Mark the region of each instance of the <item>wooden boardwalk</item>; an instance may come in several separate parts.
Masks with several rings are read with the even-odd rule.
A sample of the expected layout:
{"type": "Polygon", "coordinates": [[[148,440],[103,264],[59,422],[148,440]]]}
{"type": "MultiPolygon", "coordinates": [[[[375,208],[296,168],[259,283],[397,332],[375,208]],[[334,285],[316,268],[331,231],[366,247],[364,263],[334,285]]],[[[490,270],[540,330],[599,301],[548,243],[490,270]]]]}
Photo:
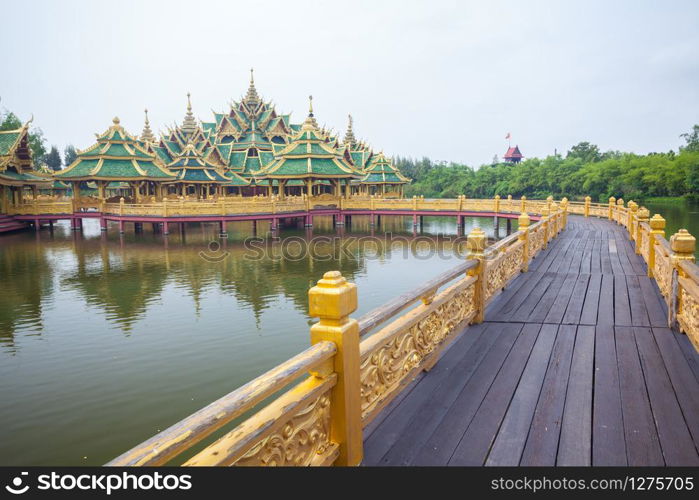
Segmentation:
{"type": "Polygon", "coordinates": [[[699,465],[699,356],[685,336],[667,328],[666,306],[653,280],[647,277],[645,262],[635,254],[624,228],[606,220],[570,217],[568,227],[531,263],[529,272],[519,276],[488,306],[485,323],[468,328],[429,373],[423,373],[365,429],[364,465],[699,465]]]}

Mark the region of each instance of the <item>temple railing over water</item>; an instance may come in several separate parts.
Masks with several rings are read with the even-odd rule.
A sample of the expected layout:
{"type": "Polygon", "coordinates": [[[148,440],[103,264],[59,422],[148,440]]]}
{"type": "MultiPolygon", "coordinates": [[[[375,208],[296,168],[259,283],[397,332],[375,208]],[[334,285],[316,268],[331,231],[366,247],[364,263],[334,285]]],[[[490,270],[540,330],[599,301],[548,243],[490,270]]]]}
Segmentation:
{"type": "MultiPolygon", "coordinates": [[[[363,429],[389,404],[395,400],[420,371],[428,371],[439,359],[440,354],[468,325],[483,322],[487,306],[566,227],[568,213],[607,218],[626,228],[637,252],[648,264],[648,276],[654,278],[667,304],[668,325],[685,333],[699,351],[699,269],[694,263],[695,239],[684,229],[665,240],[665,220],[633,202],[611,199],[608,204],[592,203],[589,197],[583,202],[513,199],[472,200],[462,197],[450,200],[358,198],[330,199],[300,197],[296,199],[245,199],[192,202],[185,200],[156,202],[148,204],[101,203],[100,214],[161,216],[282,213],[328,209],[346,213],[454,214],[461,218],[469,211],[483,215],[518,214],[519,230],[488,248],[485,233],[477,227],[468,234],[466,261],[411,292],[382,305],[357,320],[351,317],[357,306],[357,288],[336,272],[328,272],[309,292],[310,314],[320,320],[311,327],[311,347],[113,460],[108,465],[160,465],[172,462],[187,465],[357,465],[363,460],[363,429]],[[238,425],[222,435],[225,425],[238,425]]],[[[35,202],[30,208],[33,216],[47,214],[44,209],[61,210],[35,202]]],[[[73,212],[76,207],[69,202],[63,209],[73,212]]]]}

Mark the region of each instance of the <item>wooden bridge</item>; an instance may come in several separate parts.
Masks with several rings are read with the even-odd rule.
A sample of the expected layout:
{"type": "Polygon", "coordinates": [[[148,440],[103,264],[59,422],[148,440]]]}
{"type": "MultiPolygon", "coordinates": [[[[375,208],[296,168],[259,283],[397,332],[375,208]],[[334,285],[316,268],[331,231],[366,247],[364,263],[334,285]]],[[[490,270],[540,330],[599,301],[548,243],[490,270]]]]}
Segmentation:
{"type": "Polygon", "coordinates": [[[311,327],[310,348],[113,460],[107,465],[409,465],[413,464],[534,465],[699,465],[699,316],[699,269],[694,263],[695,239],[682,229],[667,241],[664,236],[665,220],[635,204],[611,199],[608,205],[546,201],[530,202],[541,218],[533,225],[527,212],[519,214],[519,231],[487,248],[484,232],[475,228],[468,236],[468,258],[462,264],[357,320],[350,318],[357,305],[357,289],[337,272],[329,272],[309,292],[310,314],[321,319],[311,327]],[[569,212],[584,215],[567,221],[569,212]]]}

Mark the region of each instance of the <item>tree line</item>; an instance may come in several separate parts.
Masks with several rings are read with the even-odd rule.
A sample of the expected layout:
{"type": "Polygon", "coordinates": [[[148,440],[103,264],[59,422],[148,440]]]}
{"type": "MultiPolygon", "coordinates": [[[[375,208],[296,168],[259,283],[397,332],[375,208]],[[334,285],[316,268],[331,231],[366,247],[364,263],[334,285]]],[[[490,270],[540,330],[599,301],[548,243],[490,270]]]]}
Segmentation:
{"type": "Polygon", "coordinates": [[[699,196],[699,125],[695,125],[691,132],[680,135],[686,143],[678,152],[652,153],[645,155],[615,151],[601,152],[597,146],[588,142],[582,142],[570,148],[565,156],[558,154],[541,158],[529,158],[518,164],[498,162],[495,158],[492,164],[474,168],[463,164],[432,161],[428,158],[416,159],[400,157],[393,158],[396,166],[414,181],[404,190],[407,196],[422,195],[426,197],[449,198],[462,194],[474,198],[486,198],[511,194],[517,197],[524,195],[530,198],[560,197],[579,198],[589,195],[596,201],[605,201],[611,196],[633,199],[667,196],[683,196],[695,198],[699,196]]]}

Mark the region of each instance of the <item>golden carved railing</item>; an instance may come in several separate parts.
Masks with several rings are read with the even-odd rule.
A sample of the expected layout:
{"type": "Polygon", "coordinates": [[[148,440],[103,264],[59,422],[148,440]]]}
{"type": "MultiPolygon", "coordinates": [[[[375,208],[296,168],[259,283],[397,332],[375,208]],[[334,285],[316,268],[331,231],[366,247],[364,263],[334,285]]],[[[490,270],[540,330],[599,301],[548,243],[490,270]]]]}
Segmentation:
{"type": "MultiPolygon", "coordinates": [[[[16,206],[12,206],[10,212],[16,215],[62,214],[93,209],[106,215],[161,217],[213,216],[222,215],[230,216],[256,214],[270,214],[324,209],[357,210],[435,211],[464,212],[468,211],[498,213],[520,213],[524,212],[536,214],[551,210],[554,203],[552,196],[545,200],[527,200],[524,196],[519,199],[495,197],[491,199],[472,199],[461,196],[454,199],[426,199],[422,197],[407,199],[372,196],[354,196],[347,198],[325,194],[311,197],[301,196],[253,196],[249,197],[235,196],[214,197],[201,199],[171,195],[158,200],[154,197],[143,197],[137,202],[128,202],[123,198],[118,202],[100,200],[94,197],[66,200],[43,199],[27,200],[16,206]]],[[[569,202],[569,213],[584,213],[583,205],[578,202],[569,202]]],[[[594,211],[600,213],[607,208],[594,206],[594,211]]]]}
{"type": "Polygon", "coordinates": [[[467,235],[467,259],[447,272],[355,320],[349,317],[357,308],[357,289],[336,271],[328,272],[309,292],[309,313],[320,320],[310,328],[312,347],[176,424],[113,460],[107,465],[122,466],[160,465],[176,461],[209,436],[244,417],[248,417],[194,455],[179,461],[184,465],[355,465],[362,461],[363,429],[421,371],[429,370],[438,360],[442,350],[470,324],[483,322],[487,303],[516,276],[527,269],[528,263],[566,224],[566,204],[564,200],[560,207],[554,203],[543,202],[544,211],[539,222],[530,226],[529,214],[521,213],[517,232],[486,249],[486,234],[476,227],[467,235]],[[301,382],[289,389],[290,384],[300,378],[301,382]],[[270,402],[270,397],[287,390],[270,402]]]}
{"type": "Polygon", "coordinates": [[[643,258],[647,265],[647,276],[654,278],[662,295],[665,299],[668,311],[668,327],[678,326],[681,332],[685,333],[699,352],[699,268],[695,263],[696,239],[683,228],[671,237],[669,241],[665,239],[665,219],[657,213],[650,218],[649,210],[630,200],[624,207],[624,200],[611,197],[606,208],[606,217],[618,223],[627,229],[630,240],[634,242],[635,252],[643,258]]]}
{"type": "Polygon", "coordinates": [[[479,277],[465,274],[478,266],[477,260],[469,260],[464,263],[432,280],[417,290],[399,297],[359,319],[360,333],[364,338],[360,345],[360,362],[359,373],[362,426],[368,425],[373,419],[403,388],[420,371],[429,368],[436,360],[443,347],[473,319],[476,313],[475,285],[479,277]],[[391,319],[391,321],[376,332],[369,335],[375,328],[391,319]],[[407,314],[397,315],[417,303],[407,314]],[[442,291],[438,289],[448,284],[442,291]]]}
{"type": "Polygon", "coordinates": [[[330,393],[337,383],[337,377],[333,370],[333,359],[337,352],[336,343],[323,340],[308,349],[167,429],[135,448],[111,461],[106,465],[149,466],[166,464],[222,427],[261,403],[272,394],[283,389],[299,378],[304,378],[301,382],[212,444],[186,461],[184,465],[320,465],[333,463],[337,455],[338,446],[332,439],[330,432],[330,393]]]}
{"type": "Polygon", "coordinates": [[[12,214],[17,215],[30,215],[53,214],[70,214],[74,212],[73,202],[69,201],[38,201],[36,202],[30,202],[12,207],[12,214]]]}

